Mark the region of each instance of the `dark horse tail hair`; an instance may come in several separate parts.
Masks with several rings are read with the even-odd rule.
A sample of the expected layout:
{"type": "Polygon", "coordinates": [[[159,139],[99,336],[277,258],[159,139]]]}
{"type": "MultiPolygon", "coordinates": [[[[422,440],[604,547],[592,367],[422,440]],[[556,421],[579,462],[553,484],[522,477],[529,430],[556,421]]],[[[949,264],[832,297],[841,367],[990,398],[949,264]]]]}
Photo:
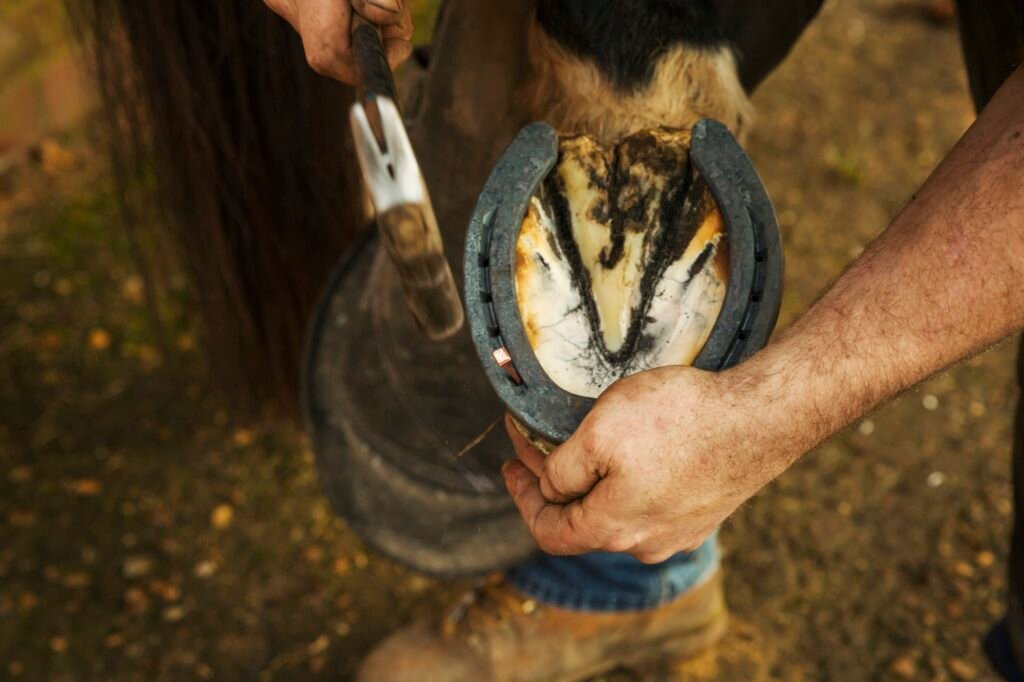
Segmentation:
{"type": "Polygon", "coordinates": [[[104,106],[112,164],[124,218],[134,244],[154,242],[136,232],[143,225],[159,228],[158,242],[176,246],[179,267],[189,276],[199,307],[204,343],[214,381],[242,408],[296,413],[302,340],[308,316],[328,272],[365,222],[346,113],[353,91],[315,73],[307,66],[301,44],[289,25],[256,0],[68,0],[69,11],[89,53],[104,106]]]}

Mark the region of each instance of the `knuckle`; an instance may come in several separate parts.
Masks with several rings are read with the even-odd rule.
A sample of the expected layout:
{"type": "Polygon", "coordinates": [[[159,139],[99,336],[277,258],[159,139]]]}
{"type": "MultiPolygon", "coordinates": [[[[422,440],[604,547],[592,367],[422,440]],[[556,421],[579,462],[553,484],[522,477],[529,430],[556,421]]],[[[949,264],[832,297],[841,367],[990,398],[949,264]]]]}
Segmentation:
{"type": "Polygon", "coordinates": [[[415,32],[415,24],[410,13],[409,14],[407,9],[407,16],[403,18],[399,25],[400,27],[400,37],[401,37],[410,41],[415,32]]]}
{"type": "Polygon", "coordinates": [[[606,420],[598,419],[590,422],[583,431],[581,435],[581,444],[585,452],[589,454],[600,452],[609,438],[607,431],[606,420]]]}
{"type": "Polygon", "coordinates": [[[605,545],[604,550],[613,553],[627,553],[635,546],[626,536],[613,536],[605,545]]]}
{"type": "Polygon", "coordinates": [[[535,538],[538,546],[544,553],[557,556],[565,553],[564,546],[560,543],[557,542],[552,538],[545,536],[535,538]]]}
{"type": "Polygon", "coordinates": [[[551,498],[562,498],[566,493],[563,482],[564,477],[561,466],[553,458],[549,458],[543,463],[541,482],[546,489],[545,496],[551,498]]]}
{"type": "Polygon", "coordinates": [[[540,480],[541,494],[549,501],[560,499],[562,496],[561,490],[558,484],[550,474],[546,470],[540,480]]]}
{"type": "Polygon", "coordinates": [[[642,545],[644,538],[643,533],[639,531],[627,532],[618,531],[613,534],[614,541],[610,544],[617,548],[608,550],[610,551],[624,553],[628,553],[642,545]]]}
{"type": "Polygon", "coordinates": [[[368,14],[371,15],[376,19],[378,15],[389,15],[390,13],[375,8],[366,0],[350,0],[353,10],[362,16],[369,18],[368,14]]]}
{"type": "Polygon", "coordinates": [[[272,11],[279,15],[284,16],[285,12],[287,8],[283,0],[263,0],[264,4],[272,11]]]}
{"type": "Polygon", "coordinates": [[[403,60],[408,58],[413,53],[413,47],[407,38],[403,38],[396,41],[392,41],[393,47],[389,47],[389,52],[402,59],[403,60]]]}
{"type": "Polygon", "coordinates": [[[626,553],[636,546],[631,533],[625,531],[605,515],[601,514],[590,518],[589,538],[596,549],[618,553],[626,553]]]}
{"type": "Polygon", "coordinates": [[[586,520],[583,505],[575,504],[568,507],[566,517],[566,524],[570,532],[575,535],[581,532],[585,528],[586,520]]]}
{"type": "Polygon", "coordinates": [[[328,75],[333,71],[337,61],[335,56],[328,50],[319,49],[310,49],[306,51],[306,60],[309,66],[316,72],[322,75],[328,75]]]}
{"type": "MultiPolygon", "coordinates": [[[[653,533],[646,527],[642,526],[632,531],[630,535],[635,546],[647,544],[653,533]]],[[[650,523],[648,520],[644,523],[650,523]]]]}

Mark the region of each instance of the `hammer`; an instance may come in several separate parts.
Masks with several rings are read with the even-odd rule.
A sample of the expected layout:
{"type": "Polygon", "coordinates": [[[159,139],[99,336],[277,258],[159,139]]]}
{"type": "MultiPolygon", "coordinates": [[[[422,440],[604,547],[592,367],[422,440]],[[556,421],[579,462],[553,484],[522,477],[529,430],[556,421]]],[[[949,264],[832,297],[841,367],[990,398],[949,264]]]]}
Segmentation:
{"type": "Polygon", "coordinates": [[[378,28],[358,15],[353,20],[352,49],[362,88],[362,101],[352,105],[350,118],[358,160],[386,251],[395,267],[405,295],[406,303],[422,331],[432,340],[442,340],[455,334],[463,324],[464,312],[450,266],[445,257],[442,240],[423,175],[418,164],[398,108],[395,86],[378,28]]]}

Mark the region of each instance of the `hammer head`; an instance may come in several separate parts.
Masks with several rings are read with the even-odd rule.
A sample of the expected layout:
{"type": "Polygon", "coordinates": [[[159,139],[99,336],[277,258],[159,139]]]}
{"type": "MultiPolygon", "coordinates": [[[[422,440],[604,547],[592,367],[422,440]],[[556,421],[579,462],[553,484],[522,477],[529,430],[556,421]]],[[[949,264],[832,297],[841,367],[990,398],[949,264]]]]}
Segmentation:
{"type": "Polygon", "coordinates": [[[426,186],[398,109],[389,98],[375,97],[370,100],[376,108],[379,135],[373,131],[365,106],[358,102],[352,107],[350,117],[357,155],[367,191],[372,202],[385,247],[399,275],[409,308],[425,334],[436,341],[456,334],[463,324],[463,309],[450,267],[444,256],[443,244],[426,186]]]}

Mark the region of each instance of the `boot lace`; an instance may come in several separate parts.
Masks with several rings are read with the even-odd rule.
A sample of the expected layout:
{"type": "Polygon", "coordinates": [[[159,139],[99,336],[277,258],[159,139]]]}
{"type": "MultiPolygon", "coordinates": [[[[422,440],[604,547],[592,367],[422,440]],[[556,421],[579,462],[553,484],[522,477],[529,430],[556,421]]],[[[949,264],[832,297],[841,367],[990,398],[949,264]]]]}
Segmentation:
{"type": "Polygon", "coordinates": [[[510,625],[535,611],[537,606],[534,600],[519,596],[505,584],[502,575],[489,577],[466,592],[444,618],[444,630],[450,634],[460,633],[469,634],[489,632],[501,627],[510,625]]]}

